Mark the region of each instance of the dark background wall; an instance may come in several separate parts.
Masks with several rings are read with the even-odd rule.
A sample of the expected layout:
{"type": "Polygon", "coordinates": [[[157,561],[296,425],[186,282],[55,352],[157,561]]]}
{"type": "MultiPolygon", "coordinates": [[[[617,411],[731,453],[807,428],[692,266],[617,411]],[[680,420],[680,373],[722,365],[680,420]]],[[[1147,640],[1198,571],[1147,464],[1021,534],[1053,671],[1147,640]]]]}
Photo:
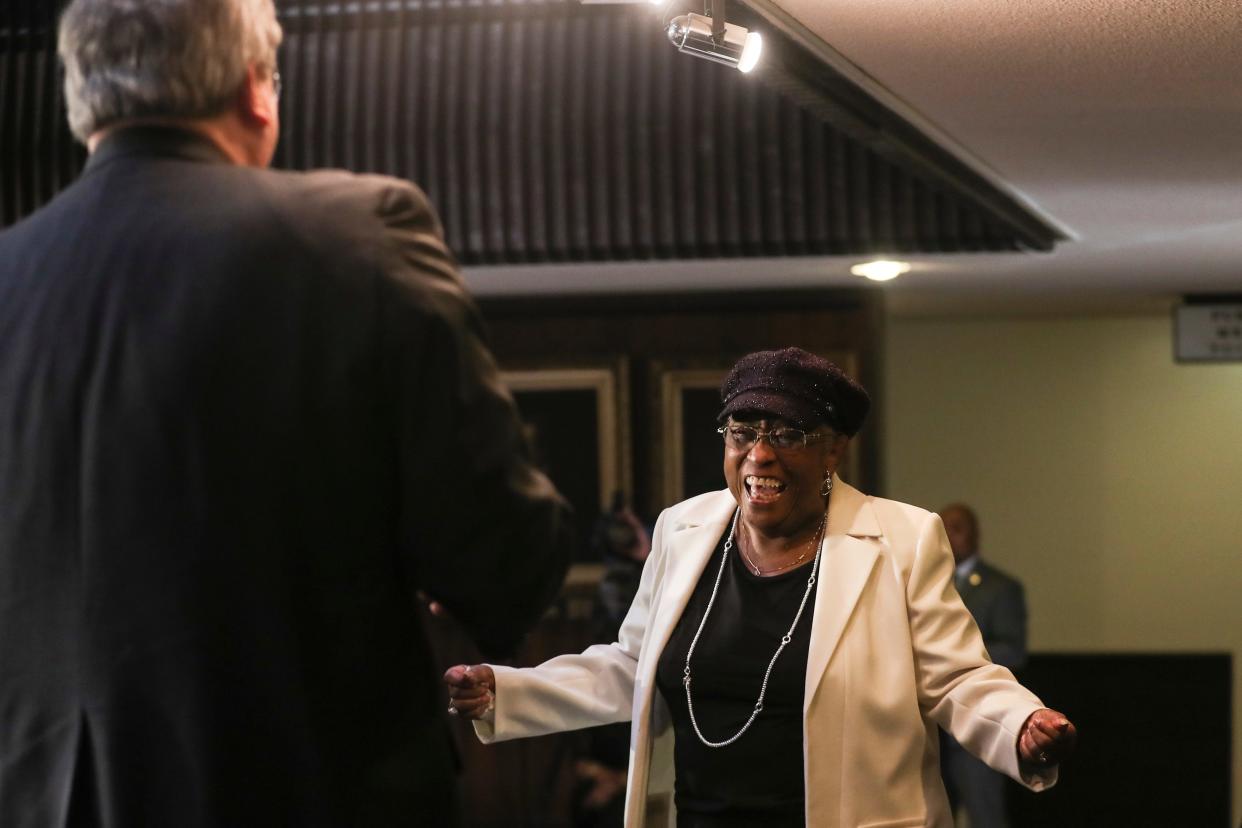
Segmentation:
{"type": "Polygon", "coordinates": [[[1071,713],[1082,735],[1076,754],[1066,765],[1057,786],[1043,794],[1033,794],[1014,783],[1008,787],[1010,812],[1016,828],[1069,828],[1099,826],[1226,828],[1230,823],[1232,666],[1230,654],[1042,654],[1034,655],[1019,678],[1047,702],[1071,713]]]}

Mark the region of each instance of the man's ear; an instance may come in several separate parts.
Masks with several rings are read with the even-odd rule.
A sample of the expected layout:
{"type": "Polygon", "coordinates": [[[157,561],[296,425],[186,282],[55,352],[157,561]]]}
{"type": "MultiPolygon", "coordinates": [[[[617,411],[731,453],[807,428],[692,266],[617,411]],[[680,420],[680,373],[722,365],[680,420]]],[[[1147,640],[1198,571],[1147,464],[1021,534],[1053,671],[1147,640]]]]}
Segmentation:
{"type": "Polygon", "coordinates": [[[277,100],[270,88],[270,82],[267,73],[261,73],[253,63],[247,69],[246,77],[238,91],[237,98],[237,109],[242,122],[248,126],[264,129],[274,123],[277,117],[277,100]]]}

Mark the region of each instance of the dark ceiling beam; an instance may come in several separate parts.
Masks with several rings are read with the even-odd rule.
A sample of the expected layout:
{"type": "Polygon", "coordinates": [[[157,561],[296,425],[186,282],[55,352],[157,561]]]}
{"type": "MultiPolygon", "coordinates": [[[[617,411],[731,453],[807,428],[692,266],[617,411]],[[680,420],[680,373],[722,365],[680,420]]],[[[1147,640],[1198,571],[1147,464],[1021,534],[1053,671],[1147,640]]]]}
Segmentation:
{"type": "MultiPolygon", "coordinates": [[[[729,20],[764,29],[768,55],[752,76],[676,53],[664,36],[661,13],[649,6],[582,5],[572,0],[363,0],[359,2],[279,0],[277,8],[285,25],[283,126],[278,165],[295,168],[330,166],[398,175],[421,183],[440,209],[451,244],[466,264],[759,256],[870,255],[1051,249],[1059,235],[998,186],[919,132],[917,117],[869,96],[866,85],[740,3],[729,3],[729,20]]],[[[0,51],[0,147],[0,226],[11,223],[47,200],[79,170],[82,154],[64,126],[50,25],[63,0],[17,0],[0,22],[24,32],[0,51]]]]}

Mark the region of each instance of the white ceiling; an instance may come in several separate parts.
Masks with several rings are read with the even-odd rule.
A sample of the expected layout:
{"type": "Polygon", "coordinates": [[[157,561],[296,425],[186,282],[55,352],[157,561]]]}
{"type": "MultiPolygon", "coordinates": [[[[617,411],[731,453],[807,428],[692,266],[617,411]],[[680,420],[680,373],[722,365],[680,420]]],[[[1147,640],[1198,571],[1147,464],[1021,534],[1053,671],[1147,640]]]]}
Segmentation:
{"type": "MultiPolygon", "coordinates": [[[[1052,253],[931,256],[912,259],[913,272],[877,288],[889,292],[889,306],[897,313],[1010,310],[1063,311],[1157,307],[1186,292],[1242,293],[1242,3],[1238,0],[748,0],[747,5],[824,57],[1071,236],[1052,253]]],[[[861,283],[847,272],[854,259],[815,259],[470,269],[466,279],[482,294],[839,286],[861,283]]]]}

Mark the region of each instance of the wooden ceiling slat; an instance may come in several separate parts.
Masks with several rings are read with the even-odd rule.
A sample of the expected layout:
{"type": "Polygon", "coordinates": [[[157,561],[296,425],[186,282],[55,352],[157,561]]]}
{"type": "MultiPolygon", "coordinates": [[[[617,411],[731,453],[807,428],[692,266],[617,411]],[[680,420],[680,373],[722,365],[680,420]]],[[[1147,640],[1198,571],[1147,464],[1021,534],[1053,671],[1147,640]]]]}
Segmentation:
{"type": "MultiPolygon", "coordinates": [[[[13,127],[19,116],[16,108],[0,104],[0,227],[12,223],[22,215],[13,203],[16,193],[15,178],[18,156],[14,150],[13,127]]],[[[4,40],[5,48],[0,54],[0,101],[7,102],[16,99],[16,80],[14,66],[21,52],[14,42],[15,36],[11,28],[4,40]]]]}
{"type": "Polygon", "coordinates": [[[611,227],[617,219],[611,208],[611,194],[613,187],[612,157],[615,150],[612,144],[608,119],[609,93],[609,78],[614,74],[614,65],[618,57],[614,52],[615,29],[603,18],[590,18],[583,21],[590,48],[581,67],[584,77],[584,120],[581,125],[586,165],[583,173],[584,195],[588,218],[588,258],[613,259],[611,227]]]}
{"type": "Polygon", "coordinates": [[[875,158],[873,164],[874,181],[872,186],[874,210],[872,214],[873,222],[873,234],[879,250],[892,250],[897,241],[893,212],[893,203],[894,193],[892,183],[892,166],[884,158],[875,158]]]}
{"type": "Polygon", "coordinates": [[[739,174],[734,184],[739,190],[743,218],[740,242],[740,252],[744,255],[761,255],[764,235],[763,220],[764,203],[761,182],[762,167],[761,144],[759,133],[760,109],[756,84],[742,84],[735,88],[740,106],[735,130],[739,138],[738,166],[739,174]]]}
{"type": "MultiPolygon", "coordinates": [[[[741,245],[740,241],[742,215],[740,194],[737,185],[739,166],[739,155],[737,131],[731,128],[717,130],[718,149],[715,173],[721,182],[733,182],[717,189],[717,212],[720,217],[720,256],[736,256],[740,254],[741,245]]],[[[725,90],[727,76],[712,72],[715,82],[719,118],[722,124],[736,124],[738,116],[738,98],[725,90]]]]}
{"type": "Polygon", "coordinates": [[[669,55],[655,54],[655,68],[650,79],[654,102],[649,117],[652,123],[652,141],[650,153],[650,167],[655,196],[652,200],[655,222],[655,233],[652,246],[656,256],[669,257],[676,253],[675,247],[678,236],[677,207],[674,198],[676,187],[678,138],[675,132],[675,107],[681,105],[682,94],[678,94],[677,74],[670,71],[669,55]]]}
{"type": "Polygon", "coordinates": [[[484,23],[476,18],[463,24],[461,53],[462,57],[458,67],[462,73],[462,98],[458,107],[463,151],[458,157],[459,193],[464,207],[463,224],[463,255],[476,262],[487,262],[485,203],[497,182],[489,179],[489,171],[485,165],[484,143],[495,141],[494,125],[487,107],[492,98],[483,71],[488,58],[484,23]]]}
{"type": "MultiPolygon", "coordinates": [[[[530,216],[525,194],[534,183],[523,162],[523,149],[526,143],[526,125],[529,120],[529,111],[522,105],[521,91],[531,86],[531,66],[536,56],[526,43],[531,33],[526,21],[518,20],[508,31],[506,42],[506,53],[513,56],[507,72],[502,71],[499,85],[504,112],[500,131],[503,138],[503,149],[498,155],[498,164],[505,184],[499,193],[503,221],[498,230],[500,237],[497,245],[501,252],[502,262],[508,255],[520,261],[525,259],[530,245],[528,227],[530,216]]],[[[532,94],[532,105],[537,105],[532,94]]]]}
{"type": "MultiPolygon", "coordinates": [[[[35,147],[45,147],[45,127],[52,127],[48,131],[55,132],[54,115],[49,108],[54,96],[51,90],[55,76],[54,61],[50,72],[48,54],[53,51],[45,46],[40,50],[29,53],[32,93],[29,100],[29,116],[25,121],[26,146],[24,156],[29,157],[35,147]]],[[[30,201],[31,205],[43,203],[50,198],[52,191],[45,186],[51,177],[50,171],[47,165],[34,164],[29,167],[30,189],[30,201]]]]}
{"type": "Polygon", "coordinates": [[[394,114],[390,121],[391,139],[396,153],[393,160],[396,175],[408,179],[413,178],[416,167],[415,157],[417,144],[415,138],[418,134],[419,112],[417,106],[419,79],[412,70],[413,56],[420,52],[418,39],[422,31],[421,27],[410,24],[406,17],[406,12],[403,5],[398,11],[395,18],[394,59],[394,114]]]}
{"type": "MultiPolygon", "coordinates": [[[[514,154],[519,174],[516,180],[523,183],[519,192],[514,194],[516,209],[520,210],[524,226],[527,230],[527,246],[525,260],[540,260],[549,258],[548,201],[546,143],[540,140],[539,122],[524,107],[520,133],[514,136],[514,154]]],[[[547,105],[548,91],[547,29],[541,26],[529,26],[526,39],[530,47],[529,71],[525,79],[525,86],[531,96],[530,107],[537,111],[544,111],[547,105]]]]}
{"type": "Polygon", "coordinates": [[[654,256],[654,207],[655,189],[652,178],[653,161],[652,156],[653,134],[651,113],[653,105],[653,62],[642,58],[647,54],[642,40],[634,31],[625,58],[629,66],[630,90],[628,115],[622,123],[626,132],[629,190],[631,196],[632,234],[631,248],[638,259],[654,256]]]}
{"type": "Polygon", "coordinates": [[[459,172],[461,165],[460,157],[468,129],[462,122],[467,92],[461,70],[465,57],[464,22],[449,21],[445,26],[441,60],[439,67],[442,71],[438,96],[440,106],[436,123],[427,137],[439,150],[438,164],[432,175],[439,179],[437,203],[443,211],[447,239],[452,249],[468,261],[474,260],[467,245],[464,200],[466,195],[463,181],[459,172]]]}
{"type": "Polygon", "coordinates": [[[569,62],[569,19],[552,20],[547,27],[547,76],[549,80],[546,98],[546,129],[541,135],[537,135],[537,121],[531,125],[536,134],[530,138],[546,147],[545,157],[548,173],[545,177],[547,193],[542,203],[546,212],[549,235],[548,260],[563,261],[569,257],[570,237],[568,194],[568,150],[565,139],[569,126],[567,91],[568,85],[567,69],[569,62]]]}
{"type": "Polygon", "coordinates": [[[569,20],[568,47],[570,61],[566,68],[568,106],[566,123],[565,142],[569,162],[566,175],[568,219],[570,233],[568,257],[575,260],[590,259],[591,207],[589,196],[590,178],[594,173],[591,167],[589,154],[589,101],[592,91],[588,86],[588,70],[592,58],[587,19],[582,16],[574,16],[569,20]]]}
{"type": "Polygon", "coordinates": [[[609,208],[613,219],[609,228],[612,252],[616,258],[633,258],[635,247],[634,225],[635,219],[633,185],[634,138],[632,125],[643,117],[633,109],[634,95],[630,94],[634,87],[634,20],[625,19],[617,27],[613,38],[614,54],[607,81],[605,134],[608,138],[609,149],[606,155],[610,188],[609,208]]]}
{"type": "Polygon", "coordinates": [[[26,45],[17,51],[10,66],[11,78],[10,94],[5,96],[6,104],[11,103],[13,114],[6,143],[12,155],[10,169],[12,193],[11,212],[16,215],[25,215],[31,208],[28,192],[30,167],[17,163],[29,150],[24,137],[30,121],[27,102],[31,94],[28,65],[33,48],[37,48],[31,33],[33,28],[32,0],[18,0],[16,7],[19,30],[26,33],[19,41],[26,45]]]}
{"type": "Polygon", "coordinates": [[[782,100],[780,109],[782,141],[783,178],[782,189],[789,195],[784,201],[784,211],[788,242],[788,252],[793,255],[805,255],[808,251],[807,214],[808,193],[804,136],[802,125],[803,111],[787,100],[782,100]]]}

